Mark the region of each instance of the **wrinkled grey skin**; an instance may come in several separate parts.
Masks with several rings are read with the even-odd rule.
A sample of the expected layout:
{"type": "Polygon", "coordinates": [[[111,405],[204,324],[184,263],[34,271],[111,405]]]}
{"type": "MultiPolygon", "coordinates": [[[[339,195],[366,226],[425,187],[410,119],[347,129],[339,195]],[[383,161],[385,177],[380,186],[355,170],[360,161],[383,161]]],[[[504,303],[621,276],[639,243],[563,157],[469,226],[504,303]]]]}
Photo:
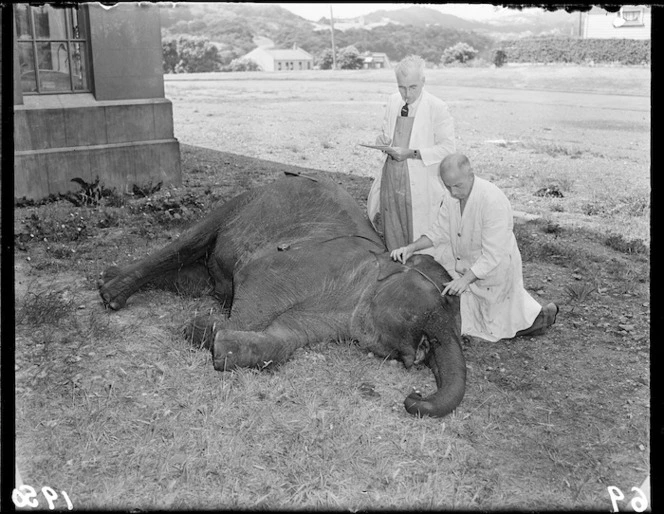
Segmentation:
{"type": "Polygon", "coordinates": [[[460,317],[458,296],[440,296],[440,286],[450,280],[447,272],[428,255],[415,255],[404,265],[392,261],[383,243],[358,205],[344,189],[327,179],[298,177],[283,177],[271,184],[247,192],[229,201],[183,233],[177,240],[143,259],[120,268],[109,268],[100,278],[99,287],[103,302],[112,309],[122,308],[130,296],[143,286],[167,276],[183,277],[213,284],[215,297],[231,307],[229,318],[196,318],[188,331],[193,340],[211,348],[215,369],[222,371],[236,367],[262,367],[269,363],[283,362],[298,348],[317,341],[350,337],[376,355],[401,359],[407,368],[423,360],[434,373],[438,391],[425,399],[415,392],[406,398],[405,407],[410,414],[442,417],[453,411],[462,400],[465,389],[465,363],[460,345],[460,317]]]}

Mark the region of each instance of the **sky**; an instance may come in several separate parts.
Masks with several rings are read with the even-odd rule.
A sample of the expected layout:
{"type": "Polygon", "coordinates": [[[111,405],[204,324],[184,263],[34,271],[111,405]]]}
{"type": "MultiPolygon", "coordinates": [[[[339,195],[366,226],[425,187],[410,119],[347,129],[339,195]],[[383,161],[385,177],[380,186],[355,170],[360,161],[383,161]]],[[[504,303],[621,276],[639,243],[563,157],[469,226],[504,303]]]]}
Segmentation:
{"type": "Polygon", "coordinates": [[[418,5],[438,10],[444,13],[454,15],[468,19],[483,21],[500,15],[500,12],[507,10],[490,4],[423,4],[401,3],[340,3],[336,4],[322,3],[279,3],[280,6],[306,19],[316,21],[323,17],[329,18],[331,5],[334,18],[352,18],[375,11],[400,9],[413,5],[418,5]]]}

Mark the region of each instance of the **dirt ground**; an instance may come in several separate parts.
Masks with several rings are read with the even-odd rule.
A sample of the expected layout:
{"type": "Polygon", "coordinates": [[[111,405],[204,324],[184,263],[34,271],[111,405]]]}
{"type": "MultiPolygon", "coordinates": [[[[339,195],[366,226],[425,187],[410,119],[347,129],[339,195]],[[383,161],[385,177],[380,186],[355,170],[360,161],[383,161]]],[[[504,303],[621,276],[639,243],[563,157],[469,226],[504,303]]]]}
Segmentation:
{"type": "MultiPolygon", "coordinates": [[[[418,471],[388,480],[376,475],[376,465],[337,486],[331,479],[323,489],[347,495],[342,505],[357,508],[422,505],[426,508],[610,510],[609,485],[627,494],[650,473],[650,330],[649,251],[632,240],[649,230],[649,213],[620,210],[585,215],[594,200],[618,206],[649,191],[647,121],[638,101],[626,113],[594,109],[572,122],[570,115],[579,105],[560,105],[566,96],[524,104],[475,92],[449,102],[456,110],[460,145],[478,167],[505,190],[516,208],[540,216],[539,220],[517,223],[515,230],[524,261],[524,285],[541,302],[556,301],[562,308],[555,326],[545,336],[489,344],[473,339],[463,346],[468,368],[466,397],[454,417],[417,422],[401,412],[404,387],[420,383],[423,391],[433,388],[429,371],[385,367],[352,348],[324,344],[299,355],[275,374],[235,375],[243,400],[283,374],[312,395],[340,395],[346,386],[333,364],[349,368],[349,357],[374,378],[379,397],[369,399],[370,413],[385,426],[353,426],[351,432],[368,434],[357,452],[378,453],[386,441],[385,469],[399,469],[420,444],[399,434],[410,433],[434,446],[436,457],[416,457],[418,471]],[[532,195],[556,178],[565,199],[532,195]],[[634,173],[628,188],[617,181],[623,160],[630,162],[634,173]],[[308,377],[324,383],[329,373],[334,379],[325,387],[298,381],[308,377]],[[375,478],[371,496],[361,477],[375,478]],[[489,104],[500,114],[484,115],[489,104]],[[610,240],[609,233],[629,236],[610,240]]],[[[15,209],[17,461],[26,483],[69,490],[82,507],[259,506],[269,480],[263,461],[220,460],[227,472],[222,492],[208,474],[219,462],[205,456],[197,469],[190,446],[200,439],[198,430],[216,430],[196,451],[218,447],[226,454],[247,426],[248,411],[232,418],[236,405],[205,355],[183,351],[179,327],[194,312],[215,308],[208,299],[193,301],[172,293],[149,290],[134,297],[123,311],[110,313],[102,309],[94,282],[109,264],[121,264],[161,246],[217,203],[293,169],[333,177],[364,205],[378,157],[356,147],[375,131],[382,105],[373,84],[355,84],[351,93],[341,84],[324,94],[312,82],[263,83],[258,91],[246,83],[227,81],[213,89],[238,102],[221,103],[199,84],[167,85],[182,146],[183,187],[160,191],[146,198],[126,197],[114,204],[108,197],[95,207],[75,207],[67,202],[15,209]],[[348,97],[329,101],[340,113],[325,125],[313,122],[312,111],[299,109],[298,98],[334,97],[348,97]],[[229,485],[233,473],[242,473],[243,484],[229,485]]],[[[319,508],[327,503],[289,492],[266,504],[319,508]]],[[[328,470],[344,464],[334,460],[324,463],[328,470]]],[[[271,456],[269,446],[255,451],[271,456]]],[[[269,388],[259,394],[271,399],[269,388]]]]}
{"type": "MultiPolygon", "coordinates": [[[[516,210],[542,216],[567,226],[578,226],[604,233],[608,230],[648,244],[650,236],[649,209],[650,185],[650,71],[646,68],[604,68],[512,66],[507,69],[455,69],[427,70],[427,90],[447,102],[455,121],[457,149],[468,156],[478,174],[493,181],[506,192],[516,210]],[[533,196],[538,189],[556,185],[564,195],[564,199],[533,196]],[[645,210],[644,216],[631,216],[645,210]]],[[[386,97],[396,91],[392,70],[366,70],[356,73],[309,74],[303,81],[293,74],[237,74],[166,75],[166,94],[173,102],[175,134],[182,143],[288,164],[373,178],[381,167],[381,153],[357,144],[373,143],[379,131],[386,97]]]]}

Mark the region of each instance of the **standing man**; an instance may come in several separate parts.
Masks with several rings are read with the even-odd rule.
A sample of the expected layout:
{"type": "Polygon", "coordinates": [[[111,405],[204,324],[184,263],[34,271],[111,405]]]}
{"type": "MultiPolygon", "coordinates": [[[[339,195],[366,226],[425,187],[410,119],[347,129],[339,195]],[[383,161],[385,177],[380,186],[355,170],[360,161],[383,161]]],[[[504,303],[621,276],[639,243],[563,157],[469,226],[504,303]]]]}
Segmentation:
{"type": "Polygon", "coordinates": [[[513,231],[513,215],[509,200],[497,186],[474,175],[467,157],[461,154],[450,154],[440,164],[440,178],[449,192],[439,209],[437,219],[432,228],[413,243],[392,251],[391,258],[404,263],[416,251],[434,246],[441,248],[440,262],[452,278],[441,293],[460,296],[462,334],[492,341],[512,338],[516,336],[540,334],[555,322],[558,308],[553,302],[543,307],[523,288],[522,260],[513,231]]]}
{"type": "MultiPolygon", "coordinates": [[[[416,240],[431,227],[436,217],[444,192],[438,176],[438,167],[442,159],[455,151],[454,121],[443,101],[423,90],[425,82],[424,60],[417,56],[407,56],[396,66],[395,73],[399,92],[389,96],[382,125],[382,132],[377,139],[377,144],[390,146],[384,151],[387,155],[381,174],[373,183],[367,202],[368,217],[377,229],[376,217],[379,213],[386,245],[390,251],[408,244],[416,240]]],[[[438,248],[422,251],[432,255],[438,248]]]]}

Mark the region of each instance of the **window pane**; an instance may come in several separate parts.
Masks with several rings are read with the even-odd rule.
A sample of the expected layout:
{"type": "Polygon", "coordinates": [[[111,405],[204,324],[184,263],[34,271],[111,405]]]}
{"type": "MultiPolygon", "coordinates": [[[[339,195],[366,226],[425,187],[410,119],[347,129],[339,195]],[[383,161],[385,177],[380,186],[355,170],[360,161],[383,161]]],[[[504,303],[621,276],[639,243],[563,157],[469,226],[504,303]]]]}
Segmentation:
{"type": "Polygon", "coordinates": [[[49,43],[38,43],[37,46],[39,68],[38,72],[40,88],[40,92],[67,91],[71,91],[71,85],[69,75],[68,52],[66,42],[51,42],[49,43]]]}
{"type": "Polygon", "coordinates": [[[80,25],[79,11],[75,8],[70,10],[71,14],[70,34],[70,38],[75,39],[83,39],[82,32],[82,28],[80,25]]]}
{"type": "Polygon", "coordinates": [[[86,45],[81,43],[72,43],[71,47],[72,53],[72,69],[74,86],[74,90],[81,91],[85,91],[89,90],[89,87],[87,79],[86,66],[87,59],[86,52],[86,45]]]}
{"type": "Polygon", "coordinates": [[[66,39],[65,9],[61,8],[55,8],[48,5],[44,5],[39,7],[33,7],[36,33],[36,39],[66,39]]]}
{"type": "Polygon", "coordinates": [[[31,39],[32,37],[30,29],[30,25],[29,6],[24,4],[18,4],[15,6],[17,39],[31,39]]]}
{"type": "Polygon", "coordinates": [[[638,11],[623,11],[623,18],[627,21],[638,21],[640,12],[638,11]]]}
{"type": "Polygon", "coordinates": [[[36,82],[34,70],[34,52],[32,43],[26,43],[18,42],[21,87],[23,92],[36,92],[36,82]]]}

